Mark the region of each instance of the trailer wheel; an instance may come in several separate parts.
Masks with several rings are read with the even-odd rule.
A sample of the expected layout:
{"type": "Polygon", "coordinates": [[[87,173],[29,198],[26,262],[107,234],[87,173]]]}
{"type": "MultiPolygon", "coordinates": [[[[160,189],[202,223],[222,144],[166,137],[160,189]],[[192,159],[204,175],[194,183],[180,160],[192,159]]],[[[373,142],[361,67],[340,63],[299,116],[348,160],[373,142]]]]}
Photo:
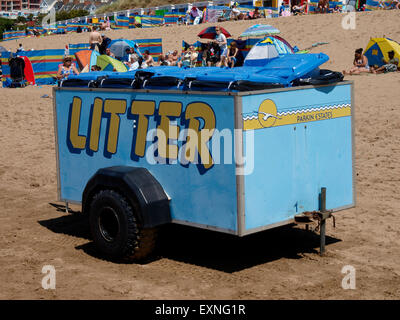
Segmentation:
{"type": "Polygon", "coordinates": [[[137,204],[131,205],[124,196],[113,190],[101,190],[93,198],[91,203],[89,217],[90,227],[94,243],[99,251],[113,259],[131,261],[139,261],[145,259],[154,249],[157,232],[156,228],[146,229],[141,228],[137,218],[139,208],[137,204]]]}

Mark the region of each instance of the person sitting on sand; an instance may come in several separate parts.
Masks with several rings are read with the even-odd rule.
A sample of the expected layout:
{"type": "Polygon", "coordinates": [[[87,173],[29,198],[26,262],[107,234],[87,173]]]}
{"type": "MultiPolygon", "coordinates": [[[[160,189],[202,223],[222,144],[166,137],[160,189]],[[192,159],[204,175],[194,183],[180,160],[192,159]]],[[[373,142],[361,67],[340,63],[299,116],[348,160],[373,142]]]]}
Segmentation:
{"type": "Polygon", "coordinates": [[[130,55],[130,60],[127,65],[128,65],[128,71],[133,71],[139,69],[140,65],[139,64],[138,57],[135,55],[130,55]]]}
{"type": "Polygon", "coordinates": [[[250,12],[248,16],[248,19],[257,19],[262,18],[262,16],[260,12],[258,7],[256,7],[255,10],[250,12]]]}
{"type": "Polygon", "coordinates": [[[168,59],[167,55],[160,55],[158,59],[158,62],[159,66],[168,66],[170,65],[170,61],[168,59]]]}
{"type": "Polygon", "coordinates": [[[202,18],[202,13],[198,8],[194,6],[194,8],[193,6],[190,12],[190,15],[193,21],[193,24],[196,25],[200,23],[202,18]]]}
{"type": "Polygon", "coordinates": [[[291,11],[293,15],[297,15],[304,14],[307,6],[307,2],[306,2],[303,4],[302,5],[300,0],[297,1],[293,1],[291,11]]]}
{"type": "Polygon", "coordinates": [[[115,55],[111,52],[110,48],[106,48],[105,53],[105,55],[109,56],[113,58],[115,58],[115,55]]]}
{"type": "Polygon", "coordinates": [[[170,64],[172,66],[177,66],[179,58],[179,55],[178,50],[174,50],[169,56],[170,64]]]}
{"type": "Polygon", "coordinates": [[[389,52],[388,51],[389,60],[387,61],[383,59],[382,59],[385,64],[384,65],[380,67],[375,69],[374,67],[371,68],[371,72],[375,74],[385,73],[390,72],[394,72],[398,71],[399,65],[399,59],[394,57],[395,56],[395,52],[393,50],[389,52]]]}
{"type": "Polygon", "coordinates": [[[232,68],[236,66],[242,65],[243,63],[244,58],[242,53],[240,49],[237,47],[237,43],[235,42],[236,41],[232,42],[229,50],[228,51],[228,55],[226,60],[225,58],[225,66],[228,67],[232,68]]]}
{"type": "Polygon", "coordinates": [[[293,2],[292,11],[292,12],[294,16],[299,15],[305,14],[307,7],[308,2],[306,1],[302,4],[301,5],[301,0],[296,1],[298,2],[293,2]]]}
{"type": "Polygon", "coordinates": [[[195,48],[192,44],[187,51],[182,53],[182,60],[178,62],[178,66],[181,67],[194,67],[196,63],[198,57],[198,53],[195,50],[195,48]]]}
{"type": "Polygon", "coordinates": [[[340,7],[336,5],[334,8],[329,10],[331,13],[341,13],[342,11],[340,7]]]}
{"type": "Polygon", "coordinates": [[[153,58],[150,54],[149,50],[145,50],[145,51],[143,55],[143,61],[141,65],[141,68],[144,69],[148,67],[153,67],[155,63],[153,58]]]}
{"type": "Polygon", "coordinates": [[[319,0],[317,7],[315,11],[321,13],[327,13],[329,9],[329,0],[319,0]]]}
{"type": "Polygon", "coordinates": [[[368,64],[368,60],[366,56],[363,55],[363,50],[364,49],[360,48],[356,50],[355,51],[355,55],[353,63],[353,67],[348,71],[343,70],[343,74],[345,75],[347,74],[351,75],[355,74],[366,73],[370,72],[370,68],[368,64]]]}
{"type": "Polygon", "coordinates": [[[95,65],[94,64],[91,68],[91,70],[92,72],[101,71],[101,68],[99,66],[95,65]]]}
{"type": "Polygon", "coordinates": [[[70,57],[65,57],[63,60],[63,64],[59,66],[59,68],[57,74],[57,79],[61,80],[63,79],[67,79],[69,75],[73,74],[77,75],[80,73],[79,72],[76,67],[75,64],[72,63],[72,58],[70,57]]]}

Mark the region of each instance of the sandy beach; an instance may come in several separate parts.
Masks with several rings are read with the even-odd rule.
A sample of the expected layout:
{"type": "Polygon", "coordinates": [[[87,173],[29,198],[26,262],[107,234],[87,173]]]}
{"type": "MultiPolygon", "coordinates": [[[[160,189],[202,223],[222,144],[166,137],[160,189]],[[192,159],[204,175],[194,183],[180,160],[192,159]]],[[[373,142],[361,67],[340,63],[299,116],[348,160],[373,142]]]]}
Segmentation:
{"type": "MultiPolygon", "coordinates": [[[[336,229],[329,220],[327,227],[327,255],[319,257],[319,236],[300,228],[280,228],[239,239],[226,235],[179,226],[171,226],[173,230],[165,237],[153,260],[145,264],[118,264],[103,260],[94,250],[87,227],[78,214],[67,214],[51,205],[57,198],[56,160],[54,136],[52,86],[27,87],[22,89],[0,89],[0,253],[0,299],[400,299],[400,257],[399,253],[400,221],[400,72],[390,74],[346,76],[346,80],[354,80],[355,98],[355,149],[356,207],[336,214],[336,229]],[[43,265],[54,265],[57,272],[57,290],[44,290],[41,285],[43,265]],[[344,290],[341,285],[344,276],[341,272],[345,265],[352,265],[356,271],[356,290],[344,290]]],[[[327,53],[331,59],[322,67],[338,71],[351,67],[355,48],[366,48],[370,37],[385,36],[400,41],[400,10],[357,13],[356,30],[344,30],[341,25],[343,14],[314,15],[263,20],[256,23],[269,23],[281,30],[281,36],[301,49],[306,48],[317,42],[329,42],[310,51],[327,53]]],[[[108,37],[133,39],[162,38],[164,52],[180,48],[182,40],[192,43],[199,39],[195,37],[207,24],[196,26],[179,26],[148,29],[106,31],[108,37]]],[[[14,51],[20,41],[26,49],[62,49],[66,44],[88,42],[88,34],[70,34],[5,42],[0,44],[14,51]]],[[[220,23],[235,37],[251,25],[250,21],[220,23]]],[[[72,207],[76,212],[80,207],[72,207]]]]}

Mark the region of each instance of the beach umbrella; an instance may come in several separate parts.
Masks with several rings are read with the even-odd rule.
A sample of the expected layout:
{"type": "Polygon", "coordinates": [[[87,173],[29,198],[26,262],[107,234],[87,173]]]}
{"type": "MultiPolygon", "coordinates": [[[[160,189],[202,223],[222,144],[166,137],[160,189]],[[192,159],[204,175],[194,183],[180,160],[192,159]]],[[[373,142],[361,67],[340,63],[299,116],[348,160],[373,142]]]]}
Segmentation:
{"type": "Polygon", "coordinates": [[[114,71],[114,69],[118,72],[125,72],[127,71],[127,67],[120,61],[109,56],[105,55],[99,55],[97,58],[97,62],[96,64],[100,67],[102,71],[114,71]]]}
{"type": "MultiPolygon", "coordinates": [[[[209,27],[201,31],[197,36],[203,39],[211,39],[211,40],[215,39],[216,35],[215,26],[213,27],[209,27]]],[[[228,31],[221,27],[219,27],[221,31],[227,38],[230,37],[231,37],[231,35],[228,31]]]]}
{"type": "Polygon", "coordinates": [[[269,35],[275,34],[279,34],[280,32],[279,30],[270,25],[258,24],[250,27],[243,32],[240,36],[241,37],[253,37],[269,35]]]}
{"type": "Polygon", "coordinates": [[[137,47],[137,43],[131,40],[121,39],[117,39],[119,40],[114,40],[111,42],[109,47],[111,52],[117,57],[115,58],[123,58],[126,54],[126,49],[133,47],[134,48],[135,48],[137,52],[138,45],[137,47]]]}

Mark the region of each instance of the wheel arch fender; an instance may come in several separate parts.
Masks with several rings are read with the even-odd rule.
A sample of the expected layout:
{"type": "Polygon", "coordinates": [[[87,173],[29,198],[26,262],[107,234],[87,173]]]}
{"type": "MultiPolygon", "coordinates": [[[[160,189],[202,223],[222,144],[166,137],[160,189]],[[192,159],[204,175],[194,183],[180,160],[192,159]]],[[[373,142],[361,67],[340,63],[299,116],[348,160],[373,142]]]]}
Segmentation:
{"type": "Polygon", "coordinates": [[[144,228],[150,228],[171,222],[171,218],[169,202],[169,198],[161,185],[157,180],[147,169],[139,167],[119,166],[115,166],[100,169],[93,175],[86,185],[82,197],[82,212],[87,215],[90,211],[90,207],[93,197],[98,191],[106,189],[111,189],[121,193],[132,204],[135,200],[140,209],[138,213],[138,219],[144,228]]]}

